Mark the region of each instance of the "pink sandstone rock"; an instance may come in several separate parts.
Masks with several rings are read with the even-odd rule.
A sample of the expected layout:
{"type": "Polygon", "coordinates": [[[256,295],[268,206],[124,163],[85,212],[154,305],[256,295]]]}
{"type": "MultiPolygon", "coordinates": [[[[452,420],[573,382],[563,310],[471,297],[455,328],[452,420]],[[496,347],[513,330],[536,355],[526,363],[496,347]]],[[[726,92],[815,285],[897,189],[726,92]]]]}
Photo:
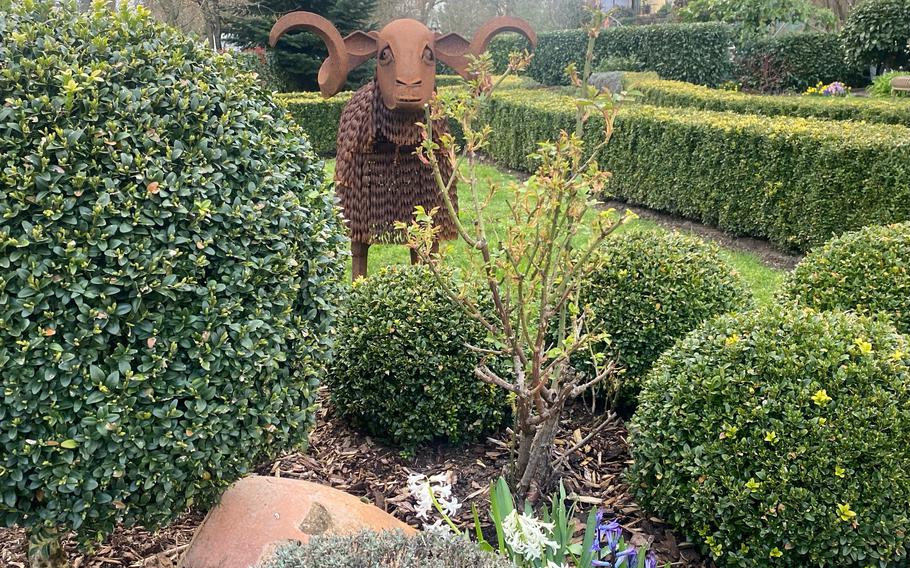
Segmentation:
{"type": "Polygon", "coordinates": [[[238,481],[225,492],[219,505],[212,510],[197,531],[183,559],[184,568],[249,568],[267,557],[275,547],[288,541],[307,541],[311,535],[353,533],[365,528],[378,531],[399,529],[411,535],[415,530],[385,512],[351,495],[338,490],[305,481],[274,477],[252,476],[238,481]]]}

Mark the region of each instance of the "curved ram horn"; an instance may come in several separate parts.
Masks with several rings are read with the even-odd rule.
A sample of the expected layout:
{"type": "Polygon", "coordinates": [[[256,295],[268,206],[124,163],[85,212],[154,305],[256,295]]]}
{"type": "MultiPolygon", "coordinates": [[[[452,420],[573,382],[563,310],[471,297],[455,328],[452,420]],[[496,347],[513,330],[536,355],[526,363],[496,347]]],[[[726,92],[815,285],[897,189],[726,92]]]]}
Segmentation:
{"type": "Polygon", "coordinates": [[[274,48],[279,39],[286,33],[298,30],[308,31],[316,34],[324,41],[329,51],[329,55],[320,68],[318,75],[318,83],[323,97],[328,98],[340,91],[346,80],[349,71],[348,56],[344,41],[335,26],[325,18],[313,13],[302,11],[295,11],[282,16],[272,27],[269,37],[269,45],[274,48]]]}
{"type": "Polygon", "coordinates": [[[485,23],[475,34],[471,41],[470,48],[471,53],[476,56],[486,51],[489,43],[494,36],[500,33],[510,32],[514,32],[523,36],[530,42],[532,49],[536,48],[537,42],[537,35],[525,19],[515,17],[503,16],[494,18],[485,23]]]}
{"type": "Polygon", "coordinates": [[[441,61],[453,69],[460,75],[466,79],[471,78],[468,72],[469,62],[469,55],[478,56],[486,50],[492,38],[499,33],[514,32],[521,34],[530,42],[532,49],[537,46],[537,35],[526,21],[520,18],[503,16],[495,18],[487,22],[480,28],[471,42],[454,33],[438,35],[436,41],[437,55],[441,61]]]}

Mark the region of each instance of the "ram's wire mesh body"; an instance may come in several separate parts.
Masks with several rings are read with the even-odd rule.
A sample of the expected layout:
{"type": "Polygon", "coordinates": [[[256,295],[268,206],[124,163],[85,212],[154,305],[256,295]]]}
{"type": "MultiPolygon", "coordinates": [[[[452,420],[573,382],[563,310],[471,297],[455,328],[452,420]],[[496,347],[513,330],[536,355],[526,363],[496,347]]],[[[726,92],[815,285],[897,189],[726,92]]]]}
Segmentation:
{"type": "MultiPolygon", "coordinates": [[[[403,243],[404,234],[395,228],[395,222],[412,222],[416,205],[423,206],[427,212],[439,208],[433,224],[440,229],[438,239],[449,240],[458,237],[455,225],[447,212],[431,166],[422,162],[413,152],[421,142],[421,128],[415,124],[426,120],[422,111],[389,110],[384,105],[375,81],[371,81],[355,93],[342,112],[338,131],[335,181],[337,193],[352,241],[362,243],[403,243]]],[[[449,159],[440,154],[439,161],[444,181],[448,181],[453,167],[449,159]]],[[[438,141],[441,134],[449,132],[446,121],[438,121],[433,124],[434,139],[438,141]]],[[[450,194],[457,211],[457,187],[453,182],[450,194]]]]}

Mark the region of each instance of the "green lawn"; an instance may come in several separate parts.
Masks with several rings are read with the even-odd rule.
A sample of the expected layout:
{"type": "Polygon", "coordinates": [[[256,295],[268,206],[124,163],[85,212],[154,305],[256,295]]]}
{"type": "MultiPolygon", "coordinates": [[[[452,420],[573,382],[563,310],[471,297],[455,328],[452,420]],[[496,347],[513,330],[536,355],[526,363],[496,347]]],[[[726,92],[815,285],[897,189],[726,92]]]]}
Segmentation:
{"type": "MultiPolygon", "coordinates": [[[[722,255],[744,278],[750,285],[758,303],[764,305],[770,303],[785,274],[783,271],[772,268],[762,263],[758,257],[752,253],[722,249],[722,255]]],[[[409,263],[409,253],[406,247],[398,245],[375,245],[370,248],[369,259],[369,269],[373,270],[386,265],[409,263]]],[[[466,245],[462,240],[447,242],[442,251],[449,263],[462,268],[470,267],[470,259],[466,245]]],[[[498,191],[488,208],[489,218],[504,223],[509,217],[507,202],[509,196],[509,191],[498,191]]],[[[492,183],[504,186],[515,178],[489,165],[480,165],[478,169],[480,178],[485,187],[492,183]]],[[[619,229],[622,231],[635,230],[648,231],[666,231],[654,221],[638,219],[619,229]]],[[[469,204],[470,196],[465,188],[461,188],[459,195],[461,204],[469,204]]],[[[468,224],[473,217],[473,213],[466,209],[462,211],[462,220],[468,224]]],[[[326,167],[331,174],[334,170],[334,160],[328,160],[326,167]]]]}

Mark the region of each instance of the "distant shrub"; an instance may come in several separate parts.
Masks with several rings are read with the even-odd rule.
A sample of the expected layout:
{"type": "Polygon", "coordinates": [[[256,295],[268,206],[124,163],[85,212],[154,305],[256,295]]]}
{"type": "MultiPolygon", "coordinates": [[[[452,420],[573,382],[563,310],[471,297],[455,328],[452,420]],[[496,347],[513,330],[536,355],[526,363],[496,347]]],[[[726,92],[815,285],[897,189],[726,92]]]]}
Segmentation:
{"type": "Polygon", "coordinates": [[[910,92],[904,91],[893,92],[891,82],[895,77],[904,76],[910,76],[910,70],[906,71],[895,71],[884,73],[876,77],[868,89],[868,94],[873,97],[883,98],[900,97],[910,97],[910,92]]]}
{"type": "Polygon", "coordinates": [[[821,310],[853,310],[865,314],[884,313],[889,315],[901,332],[910,334],[910,222],[885,226],[870,226],[854,232],[846,233],[811,251],[786,280],[782,290],[784,296],[821,310]]]}
{"type": "Polygon", "coordinates": [[[422,533],[409,537],[398,531],[377,532],[363,531],[354,535],[338,536],[315,536],[305,544],[287,544],[278,548],[273,557],[260,564],[258,568],[350,568],[355,567],[392,568],[515,568],[511,561],[491,553],[482,551],[468,539],[441,536],[430,533],[422,533]]]}
{"type": "MultiPolygon", "coordinates": [[[[731,78],[732,64],[729,52],[732,42],[732,30],[728,25],[716,23],[698,24],[667,24],[613,27],[600,34],[595,49],[595,61],[600,61],[607,57],[633,58],[639,62],[640,69],[657,72],[661,77],[701,84],[715,85],[731,78]]],[[[587,45],[587,35],[581,30],[541,33],[527,74],[543,85],[568,85],[565,67],[573,62],[581,68],[587,45]]],[[[526,41],[518,36],[501,36],[492,41],[489,49],[498,69],[505,69],[510,52],[527,48],[526,41]]]]}
{"type": "Polygon", "coordinates": [[[635,56],[605,56],[598,64],[596,70],[601,72],[620,71],[636,72],[642,70],[644,66],[635,56]]]}
{"type": "Polygon", "coordinates": [[[440,437],[455,443],[470,440],[502,425],[507,412],[503,389],[483,382],[474,376],[474,369],[482,357],[467,347],[485,345],[486,330],[447,297],[427,267],[388,267],[355,284],[339,324],[335,357],[326,379],[331,390],[332,400],[339,414],[370,434],[408,450],[440,437]]]}
{"type": "Polygon", "coordinates": [[[609,343],[595,346],[595,350],[618,360],[627,371],[621,380],[623,399],[632,404],[640,389],[641,379],[661,354],[677,340],[706,320],[720,314],[748,308],[752,301],[741,278],[720,256],[717,246],[692,237],[666,231],[635,231],[609,239],[603,244],[599,266],[584,287],[581,301],[592,310],[591,330],[610,334],[609,343]]]}
{"type": "Polygon", "coordinates": [[[892,69],[906,67],[910,64],[910,0],[862,0],[850,13],[841,32],[842,43],[848,62],[856,66],[874,65],[892,69]]]}
{"type": "Polygon", "coordinates": [[[740,80],[746,87],[763,91],[772,91],[783,90],[802,92],[819,82],[828,83],[839,81],[852,85],[862,85],[862,76],[859,67],[845,63],[845,56],[838,34],[831,32],[797,32],[755,39],[738,48],[737,56],[740,72],[740,80]],[[767,78],[761,76],[762,61],[765,57],[779,76],[773,87],[762,84],[767,78]]]}
{"type": "Polygon", "coordinates": [[[35,532],[57,527],[74,530],[83,543],[104,536],[119,523],[155,527],[194,505],[204,507],[260,459],[305,442],[314,418],[315,390],[329,354],[337,296],[342,286],[344,234],[324,172],[301,129],[290,123],[284,110],[226,55],[219,55],[159,23],[142,6],[113,12],[104,1],[82,14],[69,1],[25,0],[0,14],[0,218],[0,484],[0,524],[17,524],[35,532]]]}
{"type": "Polygon", "coordinates": [[[818,312],[789,305],[717,318],[699,328],[665,353],[645,381],[631,429],[632,465],[628,478],[641,505],[696,540],[721,568],[833,566],[851,568],[907,566],[908,555],[906,534],[910,534],[910,363],[910,344],[890,324],[841,312],[818,312]]]}
{"type": "Polygon", "coordinates": [[[276,68],[274,60],[274,51],[260,47],[231,53],[238,60],[238,67],[255,74],[261,86],[267,91],[275,92],[286,91],[288,87],[276,68]]]}
{"type": "Polygon", "coordinates": [[[780,27],[796,25],[813,29],[833,29],[837,21],[835,14],[829,9],[809,0],[687,0],[678,11],[678,17],[685,22],[725,22],[735,27],[739,33],[740,37],[746,39],[772,35],[778,32],[780,27]]]}

